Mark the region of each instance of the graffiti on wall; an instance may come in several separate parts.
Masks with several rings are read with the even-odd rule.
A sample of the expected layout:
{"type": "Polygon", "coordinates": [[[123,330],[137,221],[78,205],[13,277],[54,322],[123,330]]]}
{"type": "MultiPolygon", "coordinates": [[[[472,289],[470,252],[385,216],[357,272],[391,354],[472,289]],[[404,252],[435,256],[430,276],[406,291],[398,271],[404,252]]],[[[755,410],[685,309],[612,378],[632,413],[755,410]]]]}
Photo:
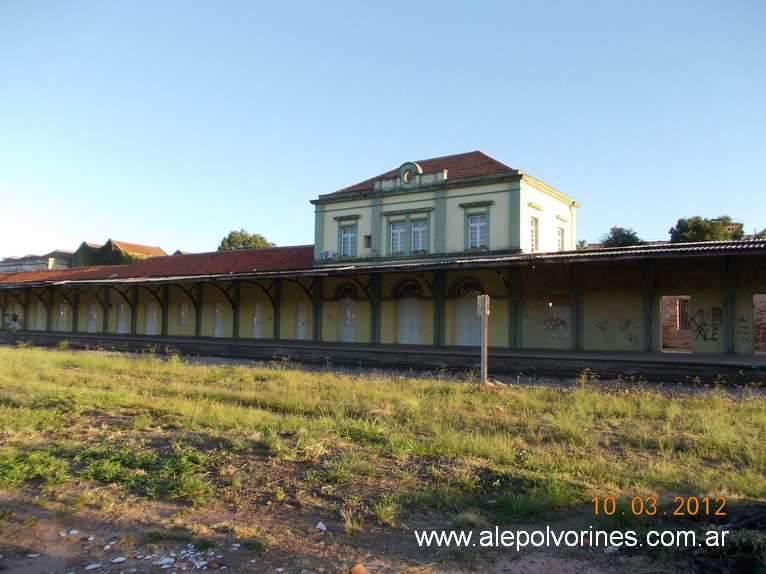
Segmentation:
{"type": "Polygon", "coordinates": [[[548,322],[548,329],[549,337],[553,339],[565,339],[569,338],[570,331],[568,318],[560,316],[550,316],[548,322]]]}
{"type": "Polygon", "coordinates": [[[717,307],[711,307],[707,309],[701,309],[694,314],[692,318],[693,328],[695,335],[695,340],[710,341],[718,341],[719,330],[722,324],[722,310],[717,307]]]}
{"type": "Polygon", "coordinates": [[[571,299],[569,295],[550,295],[548,299],[548,322],[547,326],[548,332],[549,339],[567,339],[570,337],[571,319],[571,299]]]}

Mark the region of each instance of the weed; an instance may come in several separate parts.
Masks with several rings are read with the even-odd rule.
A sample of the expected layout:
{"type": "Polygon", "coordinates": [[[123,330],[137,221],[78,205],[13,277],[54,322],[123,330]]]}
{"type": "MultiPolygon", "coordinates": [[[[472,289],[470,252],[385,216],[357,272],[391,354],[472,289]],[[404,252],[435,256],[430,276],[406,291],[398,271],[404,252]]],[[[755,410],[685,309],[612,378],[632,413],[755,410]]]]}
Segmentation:
{"type": "Polygon", "coordinates": [[[343,509],[339,513],[343,523],[344,533],[351,534],[358,533],[363,531],[364,517],[361,513],[356,511],[343,509]]]}
{"type": "Polygon", "coordinates": [[[49,485],[59,484],[69,480],[68,474],[69,466],[67,462],[57,458],[48,452],[41,450],[33,450],[27,451],[19,450],[13,447],[2,447],[0,451],[0,486],[4,484],[16,486],[26,484],[35,481],[43,481],[49,485]]]}
{"type": "Polygon", "coordinates": [[[260,553],[266,550],[268,546],[268,542],[264,538],[260,537],[254,537],[244,541],[243,546],[248,549],[256,553],[260,553]]]}
{"type": "Polygon", "coordinates": [[[451,519],[452,526],[461,530],[471,530],[488,527],[489,522],[482,512],[474,509],[469,509],[458,514],[451,519]]]}

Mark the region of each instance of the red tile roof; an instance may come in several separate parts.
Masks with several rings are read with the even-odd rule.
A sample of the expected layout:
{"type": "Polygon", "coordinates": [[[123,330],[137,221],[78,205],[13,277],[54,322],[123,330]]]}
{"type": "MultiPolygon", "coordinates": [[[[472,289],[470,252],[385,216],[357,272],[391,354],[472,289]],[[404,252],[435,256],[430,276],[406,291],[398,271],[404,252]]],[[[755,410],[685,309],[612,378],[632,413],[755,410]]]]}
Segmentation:
{"type": "MultiPolygon", "coordinates": [[[[447,170],[448,174],[448,179],[452,180],[467,177],[486,175],[497,173],[515,173],[517,170],[500,162],[480,151],[471,152],[415,161],[422,168],[424,173],[432,173],[447,170]]],[[[378,176],[340,190],[334,193],[344,193],[348,192],[372,190],[375,181],[390,178],[397,177],[399,166],[378,176]]]]}
{"type": "Polygon", "coordinates": [[[116,271],[124,268],[126,266],[114,265],[104,266],[84,267],[50,270],[42,270],[0,273],[0,284],[31,284],[44,282],[61,281],[94,280],[106,279],[114,275],[116,271]]]}
{"type": "Polygon", "coordinates": [[[256,272],[274,272],[307,270],[312,268],[314,252],[314,245],[280,247],[175,255],[148,258],[133,265],[123,267],[119,273],[119,277],[147,277],[213,275],[228,274],[246,274],[256,272]]]}
{"type": "Polygon", "coordinates": [[[99,266],[11,273],[0,273],[0,284],[32,284],[50,282],[133,279],[148,278],[210,276],[278,272],[304,271],[312,269],[314,250],[313,245],[308,245],[205,253],[150,257],[131,265],[99,266]]]}

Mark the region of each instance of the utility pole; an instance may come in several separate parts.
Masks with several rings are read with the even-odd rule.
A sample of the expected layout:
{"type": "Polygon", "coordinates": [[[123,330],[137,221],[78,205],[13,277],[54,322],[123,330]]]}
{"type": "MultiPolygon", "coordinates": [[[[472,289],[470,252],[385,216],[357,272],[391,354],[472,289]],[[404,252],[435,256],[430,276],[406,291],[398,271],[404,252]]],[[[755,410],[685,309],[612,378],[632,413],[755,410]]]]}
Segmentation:
{"type": "Polygon", "coordinates": [[[488,359],[487,355],[488,339],[488,321],[490,313],[490,299],[489,295],[479,295],[477,298],[477,315],[481,315],[481,384],[487,384],[487,369],[488,359]]]}

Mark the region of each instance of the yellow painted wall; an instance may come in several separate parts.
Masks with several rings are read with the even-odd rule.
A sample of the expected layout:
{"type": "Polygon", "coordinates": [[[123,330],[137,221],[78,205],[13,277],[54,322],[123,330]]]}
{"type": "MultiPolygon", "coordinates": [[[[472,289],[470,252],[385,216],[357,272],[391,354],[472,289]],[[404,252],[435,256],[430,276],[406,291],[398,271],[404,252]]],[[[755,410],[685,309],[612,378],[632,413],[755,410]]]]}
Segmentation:
{"type": "Polygon", "coordinates": [[[167,325],[168,335],[177,336],[194,336],[196,329],[196,313],[194,303],[192,299],[194,293],[188,294],[178,286],[170,286],[168,289],[168,321],[167,325]],[[182,324],[183,320],[181,307],[184,304],[186,308],[186,313],[185,324],[182,324]]]}
{"type": "Polygon", "coordinates": [[[525,179],[522,183],[521,190],[521,247],[526,252],[531,252],[531,217],[538,219],[538,252],[554,252],[558,250],[558,229],[563,228],[565,232],[565,250],[573,250],[575,246],[576,212],[570,209],[571,202],[564,201],[557,195],[552,195],[545,190],[552,189],[538,182],[534,184],[525,179]]]}
{"type": "Polygon", "coordinates": [[[523,303],[521,316],[522,328],[522,347],[529,348],[572,349],[572,342],[571,329],[569,338],[556,338],[555,331],[551,330],[549,300],[549,296],[565,295],[569,293],[569,289],[562,279],[557,268],[538,266],[526,268],[522,278],[522,299],[523,303]]]}
{"type": "Polygon", "coordinates": [[[110,288],[109,295],[109,301],[111,306],[108,311],[109,315],[109,333],[118,333],[118,324],[119,304],[124,305],[125,333],[129,333],[131,324],[131,310],[128,295],[121,290],[110,288]]]}
{"type": "Polygon", "coordinates": [[[268,284],[260,284],[263,288],[248,282],[242,282],[240,293],[239,326],[239,336],[243,338],[252,338],[254,335],[254,307],[255,303],[260,303],[261,307],[261,339],[270,339],[274,338],[274,310],[271,302],[264,289],[268,288],[268,284]]]}
{"type": "Polygon", "coordinates": [[[582,349],[589,350],[643,351],[645,344],[644,296],[640,268],[636,265],[613,264],[597,264],[589,266],[583,278],[582,312],[583,334],[582,349]]]}
{"type": "Polygon", "coordinates": [[[356,223],[357,227],[356,248],[357,257],[370,257],[370,250],[364,248],[363,236],[371,234],[371,200],[356,200],[340,203],[329,204],[325,206],[323,218],[323,251],[339,252],[339,223],[335,217],[360,216],[356,221],[348,221],[348,224],[356,223]]]}
{"type": "MultiPolygon", "coordinates": [[[[446,253],[461,252],[465,250],[465,215],[466,211],[460,204],[484,201],[491,201],[495,202],[489,207],[489,250],[510,249],[510,243],[508,229],[509,197],[507,185],[499,184],[495,185],[470,188],[448,191],[446,202],[446,253]]],[[[478,208],[469,208],[467,213],[482,213],[488,208],[480,207],[478,208]]]]}
{"type": "Polygon", "coordinates": [[[305,340],[312,340],[313,328],[313,306],[311,301],[303,289],[293,281],[284,280],[282,283],[280,315],[280,339],[296,339],[296,333],[297,303],[301,302],[305,304],[306,316],[305,330],[306,334],[305,340]]]}

